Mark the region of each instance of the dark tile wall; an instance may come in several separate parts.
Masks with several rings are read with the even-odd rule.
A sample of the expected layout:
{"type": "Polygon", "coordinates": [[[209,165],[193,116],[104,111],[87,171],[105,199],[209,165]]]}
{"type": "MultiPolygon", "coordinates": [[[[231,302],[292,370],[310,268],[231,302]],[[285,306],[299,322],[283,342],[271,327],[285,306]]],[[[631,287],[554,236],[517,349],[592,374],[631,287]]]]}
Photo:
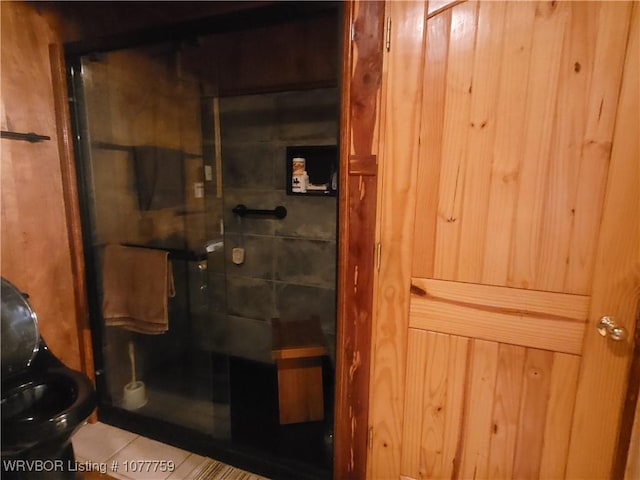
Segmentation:
{"type": "Polygon", "coordinates": [[[330,352],[334,352],[335,334],[336,234],[337,206],[335,197],[286,196],[286,172],[285,155],[287,146],[310,145],[336,145],[338,136],[339,94],[336,88],[229,97],[220,100],[220,116],[223,170],[223,214],[225,229],[224,269],[226,274],[227,316],[225,326],[212,341],[215,346],[233,354],[262,361],[271,361],[271,319],[303,320],[316,317],[320,320],[330,352]],[[245,204],[250,208],[271,209],[283,204],[289,212],[285,219],[244,217],[241,221],[230,211],[236,204],[245,204]],[[241,266],[232,262],[233,247],[245,247],[245,261],[241,266]]]}

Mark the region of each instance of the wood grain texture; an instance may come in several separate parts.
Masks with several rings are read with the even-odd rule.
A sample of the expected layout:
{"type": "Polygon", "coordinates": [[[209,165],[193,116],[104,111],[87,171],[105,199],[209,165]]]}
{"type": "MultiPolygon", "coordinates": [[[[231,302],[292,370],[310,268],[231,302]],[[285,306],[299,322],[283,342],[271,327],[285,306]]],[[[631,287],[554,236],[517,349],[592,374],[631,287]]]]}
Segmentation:
{"type": "Polygon", "coordinates": [[[65,43],[70,41],[83,42],[95,51],[109,51],[108,47],[125,48],[139,41],[142,35],[152,36],[157,42],[169,38],[184,38],[185,33],[199,40],[182,45],[184,70],[196,73],[208,84],[216,85],[215,89],[206,88],[206,95],[254,93],[336,85],[339,53],[339,8],[329,2],[319,5],[300,5],[290,8],[276,2],[244,2],[182,2],[180,6],[169,3],[146,5],[142,2],[121,7],[118,3],[109,6],[93,2],[71,8],[63,4],[39,4],[35,7],[56,25],[65,43]],[[255,8],[261,10],[254,18],[247,18],[255,8]]]}
{"type": "Polygon", "coordinates": [[[418,185],[426,185],[428,181],[432,188],[417,188],[416,204],[421,206],[421,211],[416,215],[414,223],[415,253],[413,257],[412,273],[416,276],[432,277],[434,269],[434,256],[436,237],[436,227],[439,191],[440,168],[442,153],[442,139],[444,120],[444,105],[447,75],[448,42],[444,42],[440,39],[449,37],[451,25],[451,11],[449,10],[427,22],[426,31],[425,59],[423,77],[422,118],[420,136],[424,141],[420,143],[417,179],[418,185]]]}
{"type": "Polygon", "coordinates": [[[278,375],[278,408],[280,424],[288,424],[323,420],[324,416],[323,386],[322,379],[322,362],[320,357],[312,357],[308,357],[280,359],[276,360],[278,375]]]}
{"type": "MultiPolygon", "coordinates": [[[[550,160],[544,207],[541,213],[539,255],[540,260],[536,266],[537,270],[534,275],[534,288],[543,288],[555,291],[565,291],[566,271],[553,267],[575,259],[570,249],[576,196],[579,180],[577,171],[580,167],[580,162],[576,162],[582,155],[582,145],[585,134],[587,107],[584,97],[575,92],[587,92],[593,68],[593,56],[594,50],[592,39],[596,37],[595,27],[597,23],[598,8],[585,8],[578,3],[569,3],[565,33],[557,87],[557,99],[555,113],[556,120],[548,154],[550,160]]],[[[569,280],[568,289],[577,280],[569,280]]],[[[580,276],[587,276],[587,272],[582,272],[580,276]]],[[[585,287],[578,291],[589,291],[585,287]]]]}
{"type": "Polygon", "coordinates": [[[460,239],[455,277],[461,281],[479,281],[482,277],[489,202],[488,192],[491,179],[491,166],[494,158],[493,149],[495,141],[495,132],[496,101],[500,85],[495,80],[494,67],[500,63],[503,46],[501,42],[503,37],[506,2],[487,2],[479,5],[474,66],[471,85],[472,91],[467,132],[467,173],[461,179],[464,183],[464,195],[461,201],[461,210],[458,221],[460,239]]]}
{"type": "Polygon", "coordinates": [[[184,68],[197,75],[207,83],[218,86],[220,96],[275,91],[284,91],[302,88],[316,88],[334,86],[339,82],[337,77],[339,53],[339,27],[338,8],[333,13],[311,16],[307,18],[274,25],[203,37],[199,46],[190,48],[184,60],[184,68]],[[216,60],[203,62],[201,59],[211,57],[211,52],[215,52],[216,60]]]}
{"type": "Polygon", "coordinates": [[[412,241],[418,148],[415,141],[420,131],[420,108],[423,69],[421,60],[423,53],[425,4],[420,2],[388,2],[387,13],[392,19],[391,40],[393,47],[386,55],[387,67],[385,109],[383,129],[381,165],[384,172],[380,233],[382,248],[376,300],[376,335],[372,363],[370,425],[374,429],[367,474],[368,478],[399,478],[402,441],[403,396],[406,359],[407,327],[406,309],[409,301],[409,286],[412,258],[412,241]]]}
{"type": "Polygon", "coordinates": [[[571,431],[575,398],[580,366],[580,357],[573,355],[568,355],[560,353],[554,353],[549,390],[548,405],[544,429],[545,435],[540,463],[539,478],[564,478],[565,474],[567,455],[571,431]]]}
{"type": "Polygon", "coordinates": [[[264,1],[247,1],[245,2],[183,2],[179,4],[155,5],[144,2],[128,4],[86,3],[73,4],[44,2],[37,5],[37,13],[46,17],[60,34],[62,43],[74,42],[130,32],[152,27],[161,28],[176,22],[182,22],[208,16],[218,15],[255,7],[274,2],[264,1]]]}
{"type": "Polygon", "coordinates": [[[488,472],[491,434],[493,425],[492,416],[498,364],[498,343],[480,340],[473,340],[470,355],[470,370],[466,382],[464,430],[460,436],[461,454],[460,467],[454,478],[488,478],[488,472]]]}
{"type": "Polygon", "coordinates": [[[610,165],[612,142],[619,106],[623,104],[619,97],[623,72],[630,68],[629,63],[625,59],[628,39],[637,33],[629,34],[629,25],[631,2],[603,2],[598,4],[600,8],[595,39],[595,50],[593,54],[593,69],[591,74],[589,94],[585,101],[587,105],[585,134],[575,203],[576,207],[572,238],[569,248],[571,253],[568,263],[565,285],[575,292],[586,291],[591,288],[596,277],[593,274],[599,237],[593,235],[594,231],[600,233],[608,171],[610,165]]]}
{"type": "Polygon", "coordinates": [[[430,298],[435,297],[441,301],[470,307],[474,305],[479,309],[501,313],[524,316],[534,318],[547,318],[584,323],[587,319],[589,306],[589,297],[581,295],[567,294],[500,287],[488,285],[446,281],[434,279],[425,279],[413,278],[411,283],[414,287],[413,294],[415,298],[430,298]]]}
{"type": "MultiPolygon", "coordinates": [[[[407,241],[402,213],[415,207],[388,166],[383,164],[382,250],[394,254],[395,269],[381,271],[380,289],[375,336],[373,395],[380,395],[387,412],[372,412],[374,432],[372,478],[608,478],[608,449],[615,445],[628,347],[598,338],[592,324],[600,315],[622,312],[634,317],[640,288],[639,245],[638,84],[628,79],[638,78],[638,33],[631,29],[632,41],[627,49],[630,3],[613,2],[478,2],[451,5],[434,15],[426,14],[426,47],[421,59],[415,51],[414,65],[424,60],[423,83],[419,150],[413,242],[407,241]],[[457,405],[458,428],[443,428],[431,405],[439,405],[449,383],[462,392],[463,401],[457,405]],[[447,340],[457,337],[468,342],[462,381],[447,369],[447,340]],[[448,435],[457,439],[449,471],[436,468],[448,435]],[[407,279],[404,267],[408,255],[412,266],[409,307],[401,291],[407,279]],[[607,172],[606,139],[613,140],[611,171],[607,172]],[[394,223],[385,216],[396,217],[394,236],[384,237],[385,227],[394,223]],[[626,238],[615,246],[615,224],[626,238]],[[603,240],[598,263],[593,255],[599,238],[603,240]],[[398,426],[402,428],[402,446],[396,447],[398,426]],[[606,303],[607,309],[596,314],[593,307],[606,303]],[[402,199],[403,210],[387,206],[402,199]],[[596,451],[605,442],[604,460],[596,451]],[[596,225],[604,211],[603,231],[596,225]],[[387,388],[375,391],[375,381],[387,388]],[[594,195],[586,199],[586,185],[594,195]],[[580,448],[589,443],[589,453],[580,448]]],[[[412,90],[392,83],[395,64],[389,55],[388,111],[412,90]]],[[[384,144],[397,163],[414,155],[409,146],[391,141],[384,144]]],[[[396,131],[386,123],[383,134],[394,136],[396,131]]],[[[405,160],[404,173],[412,171],[405,160]]]]}
{"type": "Polygon", "coordinates": [[[640,285],[640,196],[638,188],[640,184],[640,137],[638,133],[638,121],[640,109],[640,86],[637,80],[640,76],[640,8],[635,4],[617,3],[605,5],[623,16],[617,23],[620,30],[627,24],[624,20],[632,11],[622,84],[615,122],[615,127],[600,234],[600,240],[596,257],[589,324],[585,338],[583,362],[576,400],[575,415],[568,455],[567,478],[590,477],[601,478],[610,477],[620,421],[620,409],[624,396],[627,370],[631,357],[631,344],[627,342],[612,342],[599,336],[594,325],[602,315],[610,315],[633,336],[637,314],[640,285]]]}
{"type": "Polygon", "coordinates": [[[432,444],[434,440],[429,434],[423,436],[423,427],[426,417],[432,422],[430,426],[434,430],[440,427],[426,403],[425,396],[438,392],[441,388],[444,370],[434,371],[428,362],[429,356],[436,357],[435,362],[444,365],[443,353],[429,348],[429,333],[417,330],[410,330],[407,343],[407,382],[404,410],[404,415],[414,421],[404,423],[402,437],[405,446],[402,450],[401,465],[401,476],[406,476],[412,478],[422,478],[429,475],[429,468],[421,464],[421,450],[431,451],[439,447],[432,444]],[[432,387],[429,382],[437,385],[432,387]]]}
{"type": "Polygon", "coordinates": [[[581,352],[589,297],[544,292],[538,292],[471,284],[414,278],[412,282],[414,289],[410,304],[409,323],[411,327],[511,344],[577,354],[581,352]]]}
{"type": "Polygon", "coordinates": [[[460,224],[465,178],[468,161],[468,129],[473,85],[474,49],[477,25],[478,2],[465,2],[452,9],[447,65],[447,80],[445,93],[446,103],[442,141],[442,157],[447,160],[441,163],[436,239],[434,273],[436,278],[455,279],[459,260],[458,255],[460,239],[460,224]]]}
{"type": "Polygon", "coordinates": [[[376,155],[361,156],[355,155],[350,155],[349,160],[349,169],[348,171],[350,175],[360,175],[375,176],[377,173],[377,159],[376,155]]]}
{"type": "Polygon", "coordinates": [[[69,230],[65,208],[62,165],[58,144],[51,68],[48,45],[59,42],[57,36],[41,16],[34,11],[33,7],[21,2],[2,2],[1,7],[1,48],[3,129],[22,132],[32,131],[51,137],[51,141],[36,144],[4,139],[0,142],[2,167],[1,218],[1,274],[21,290],[29,293],[31,303],[38,316],[40,332],[56,356],[69,366],[79,370],[86,367],[81,358],[78,332],[79,320],[74,285],[69,230]]]}
{"type": "Polygon", "coordinates": [[[551,381],[551,374],[553,366],[553,352],[538,350],[528,349],[525,356],[520,416],[514,461],[512,478],[519,479],[539,478],[540,461],[543,447],[545,420],[548,407],[548,398],[551,381]]]}
{"type": "Polygon", "coordinates": [[[519,429],[519,420],[526,349],[516,346],[501,344],[498,349],[498,367],[493,407],[491,446],[489,457],[487,476],[494,479],[509,479],[513,477],[513,462],[519,429]]]}
{"type": "Polygon", "coordinates": [[[515,206],[508,278],[508,284],[522,288],[534,288],[536,268],[539,261],[539,250],[541,219],[545,207],[546,183],[550,161],[550,145],[554,130],[554,110],[558,93],[557,88],[563,44],[562,40],[567,23],[568,4],[563,2],[537,2],[531,42],[532,47],[531,52],[527,93],[524,99],[527,107],[523,121],[526,126],[522,143],[519,170],[518,200],[515,206]]]}
{"type": "Polygon", "coordinates": [[[423,138],[418,183],[432,186],[417,193],[421,208],[416,218],[413,276],[436,278],[569,293],[589,294],[609,150],[627,32],[623,9],[595,2],[464,2],[427,19],[427,32],[438,31],[431,42],[427,39],[425,78],[425,100],[423,106],[423,138]],[[442,130],[433,125],[432,119],[440,119],[442,130]],[[438,205],[437,213],[431,209],[435,201],[438,205]]]}
{"type": "Polygon", "coordinates": [[[407,392],[405,406],[405,416],[410,421],[405,421],[403,427],[403,442],[401,475],[422,479],[427,478],[451,478],[456,465],[456,459],[463,421],[469,345],[469,339],[418,330],[410,329],[408,341],[407,392]]]}
{"type": "Polygon", "coordinates": [[[483,269],[480,281],[487,284],[500,285],[507,284],[512,236],[505,233],[511,231],[518,197],[519,171],[522,144],[527,126],[522,120],[526,111],[526,103],[521,100],[526,97],[527,92],[536,4],[532,2],[520,3],[508,2],[505,23],[502,60],[497,78],[500,88],[496,103],[494,159],[491,169],[491,179],[489,187],[489,198],[483,269]],[[520,48],[512,48],[514,44],[520,48]]]}
{"type": "Polygon", "coordinates": [[[442,478],[485,478],[498,479],[521,478],[563,478],[570,435],[573,406],[580,362],[579,356],[565,354],[413,329],[409,329],[407,352],[407,370],[401,467],[401,477],[421,479],[442,478]]]}
{"type": "Polygon", "coordinates": [[[369,403],[369,386],[373,300],[373,264],[378,176],[349,173],[351,155],[371,159],[377,152],[377,139],[382,68],[382,53],[384,6],[381,2],[356,1],[344,4],[343,41],[341,138],[340,157],[339,216],[340,231],[339,242],[335,409],[334,478],[346,479],[363,479],[366,473],[369,403]]]}

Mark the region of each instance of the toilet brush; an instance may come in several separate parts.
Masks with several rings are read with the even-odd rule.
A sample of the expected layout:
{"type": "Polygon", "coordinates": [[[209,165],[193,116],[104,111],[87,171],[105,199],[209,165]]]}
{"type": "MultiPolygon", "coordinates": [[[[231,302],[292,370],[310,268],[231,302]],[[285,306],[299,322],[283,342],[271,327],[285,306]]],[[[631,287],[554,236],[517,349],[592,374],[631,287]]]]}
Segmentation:
{"type": "Polygon", "coordinates": [[[131,382],[125,385],[124,389],[123,408],[130,410],[134,410],[142,407],[147,403],[147,399],[145,385],[142,381],[136,381],[135,355],[134,342],[129,340],[128,349],[129,357],[131,368],[131,382]]]}
{"type": "Polygon", "coordinates": [[[135,357],[135,353],[133,341],[129,341],[128,346],[128,350],[131,368],[131,384],[135,384],[136,382],[136,378],[135,357]]]}

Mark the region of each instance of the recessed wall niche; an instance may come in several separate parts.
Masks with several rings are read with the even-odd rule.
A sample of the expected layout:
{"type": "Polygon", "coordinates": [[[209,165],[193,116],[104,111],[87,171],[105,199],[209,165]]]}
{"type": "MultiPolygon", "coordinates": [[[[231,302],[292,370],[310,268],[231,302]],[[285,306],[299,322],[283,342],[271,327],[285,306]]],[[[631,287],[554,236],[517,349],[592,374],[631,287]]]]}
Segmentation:
{"type": "Polygon", "coordinates": [[[322,145],[320,146],[290,146],[286,148],[286,189],[287,195],[298,195],[335,196],[337,192],[337,170],[338,162],[336,145],[322,145]]]}

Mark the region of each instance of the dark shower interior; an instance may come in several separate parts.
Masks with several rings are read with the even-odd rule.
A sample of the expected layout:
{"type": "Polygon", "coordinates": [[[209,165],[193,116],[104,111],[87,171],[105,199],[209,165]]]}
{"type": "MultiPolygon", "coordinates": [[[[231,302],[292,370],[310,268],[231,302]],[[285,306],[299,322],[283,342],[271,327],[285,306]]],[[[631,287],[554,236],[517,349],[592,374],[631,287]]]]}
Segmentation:
{"type": "Polygon", "coordinates": [[[331,478],[335,352],[337,200],[336,183],[340,101],[338,85],[340,6],[326,2],[325,6],[310,4],[309,14],[295,16],[190,36],[121,48],[70,56],[70,78],[76,100],[74,114],[80,138],[77,157],[87,258],[101,420],[230,462],[274,478],[331,478]],[[168,252],[176,295],[168,299],[168,331],[154,336],[104,324],[101,317],[103,258],[105,246],[114,244],[168,252]],[[311,176],[307,192],[292,191],[292,157],[306,158],[311,176]],[[125,388],[133,379],[144,383],[146,403],[132,405],[125,388]],[[259,211],[285,207],[286,217],[233,213],[238,204],[259,211]],[[286,343],[284,354],[275,344],[274,334],[286,343]]]}

